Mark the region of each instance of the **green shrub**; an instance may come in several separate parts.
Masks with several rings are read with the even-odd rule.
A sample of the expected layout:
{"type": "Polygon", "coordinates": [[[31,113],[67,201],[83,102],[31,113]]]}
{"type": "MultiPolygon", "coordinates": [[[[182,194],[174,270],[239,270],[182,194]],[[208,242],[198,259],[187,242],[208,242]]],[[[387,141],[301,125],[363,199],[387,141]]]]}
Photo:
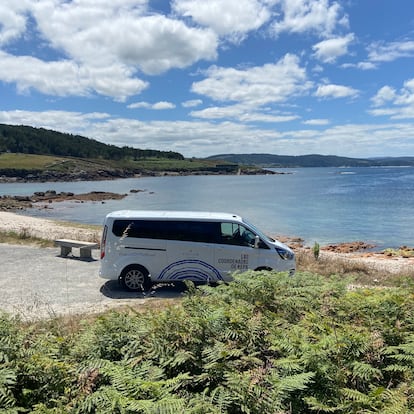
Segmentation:
{"type": "Polygon", "coordinates": [[[93,320],[85,321],[77,330],[64,333],[51,322],[50,327],[26,326],[4,316],[0,321],[0,408],[13,412],[19,409],[39,413],[260,413],[408,413],[414,411],[414,300],[414,288],[410,284],[400,288],[347,290],[347,281],[299,272],[295,277],[271,272],[248,272],[234,277],[234,282],[213,287],[191,288],[182,302],[158,311],[109,312],[93,320]]]}
{"type": "Polygon", "coordinates": [[[315,260],[318,260],[319,259],[320,251],[320,247],[319,243],[315,242],[312,250],[313,252],[313,253],[315,260]]]}

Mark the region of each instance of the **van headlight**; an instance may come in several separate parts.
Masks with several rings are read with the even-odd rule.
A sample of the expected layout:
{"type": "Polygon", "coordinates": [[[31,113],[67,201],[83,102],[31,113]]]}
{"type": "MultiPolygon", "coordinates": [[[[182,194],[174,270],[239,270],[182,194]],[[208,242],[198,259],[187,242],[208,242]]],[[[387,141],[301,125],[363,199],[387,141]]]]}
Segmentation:
{"type": "Polygon", "coordinates": [[[284,260],[293,260],[294,258],[294,253],[288,250],[278,247],[276,247],[276,250],[280,257],[284,260]]]}

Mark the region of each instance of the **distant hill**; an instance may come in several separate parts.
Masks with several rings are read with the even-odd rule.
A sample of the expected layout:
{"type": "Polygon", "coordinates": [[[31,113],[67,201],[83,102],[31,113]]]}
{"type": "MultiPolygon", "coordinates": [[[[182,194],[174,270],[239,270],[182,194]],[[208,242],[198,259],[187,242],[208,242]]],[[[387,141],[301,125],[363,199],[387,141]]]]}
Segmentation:
{"type": "Polygon", "coordinates": [[[19,126],[0,124],[0,153],[4,152],[30,154],[44,155],[67,156],[81,158],[117,160],[126,159],[131,159],[136,160],[144,158],[156,158],[184,160],[184,158],[180,153],[169,151],[162,151],[146,149],[138,149],[126,146],[122,147],[118,147],[114,145],[110,145],[88,138],[77,135],[68,134],[42,128],[36,128],[28,126],[19,126]]]}
{"type": "Polygon", "coordinates": [[[414,166],[414,157],[404,157],[364,158],[353,158],[328,155],[324,155],[314,154],[298,156],[291,156],[267,154],[220,154],[205,158],[208,160],[221,160],[226,162],[244,165],[249,165],[261,167],[272,167],[276,168],[281,167],[341,167],[345,166],[350,167],[389,166],[414,166]]]}
{"type": "Polygon", "coordinates": [[[0,124],[0,182],[35,182],[93,180],[101,180],[132,177],[137,175],[144,176],[151,176],[204,174],[261,174],[265,173],[262,169],[254,167],[245,168],[236,164],[217,161],[192,158],[187,160],[181,153],[148,149],[138,149],[126,146],[120,147],[105,144],[101,142],[81,136],[63,133],[41,128],[0,124]]]}

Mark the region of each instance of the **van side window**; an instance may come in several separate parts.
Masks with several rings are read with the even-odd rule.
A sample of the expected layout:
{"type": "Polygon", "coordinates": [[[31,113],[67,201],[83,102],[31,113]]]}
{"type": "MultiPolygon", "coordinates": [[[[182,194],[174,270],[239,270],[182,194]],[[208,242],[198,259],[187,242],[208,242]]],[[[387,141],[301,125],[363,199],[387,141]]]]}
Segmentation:
{"type": "Polygon", "coordinates": [[[221,233],[220,244],[227,244],[243,246],[248,246],[253,247],[255,242],[256,235],[252,232],[243,226],[239,224],[227,222],[223,222],[221,225],[221,233]]]}
{"type": "Polygon", "coordinates": [[[194,221],[187,221],[139,220],[123,220],[114,220],[112,230],[113,234],[119,237],[138,238],[159,239],[185,241],[212,243],[216,243],[219,235],[219,227],[220,223],[216,222],[194,221]]]}

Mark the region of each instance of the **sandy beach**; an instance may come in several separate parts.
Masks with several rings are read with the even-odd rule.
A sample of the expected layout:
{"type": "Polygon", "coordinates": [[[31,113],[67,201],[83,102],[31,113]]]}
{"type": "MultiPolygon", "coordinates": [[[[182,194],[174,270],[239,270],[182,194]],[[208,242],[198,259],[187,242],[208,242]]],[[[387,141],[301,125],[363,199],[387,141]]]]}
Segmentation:
{"type": "Polygon", "coordinates": [[[98,242],[100,240],[101,232],[100,230],[95,230],[86,226],[82,226],[71,223],[64,223],[47,219],[32,217],[9,212],[0,211],[0,231],[5,232],[14,232],[18,234],[25,234],[29,236],[35,237],[48,240],[54,240],[60,238],[66,238],[78,240],[98,242]]]}

